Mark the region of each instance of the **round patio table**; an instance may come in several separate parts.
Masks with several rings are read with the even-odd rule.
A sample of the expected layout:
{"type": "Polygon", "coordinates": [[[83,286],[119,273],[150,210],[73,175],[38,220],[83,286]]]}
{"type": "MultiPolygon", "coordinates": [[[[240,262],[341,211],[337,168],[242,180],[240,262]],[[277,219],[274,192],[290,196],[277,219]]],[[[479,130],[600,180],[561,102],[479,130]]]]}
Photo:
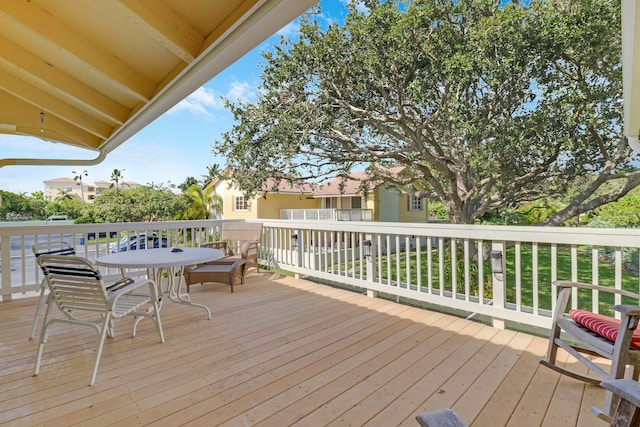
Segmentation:
{"type": "Polygon", "coordinates": [[[154,280],[159,290],[159,295],[163,294],[160,280],[165,271],[168,276],[167,294],[171,301],[205,309],[210,320],[211,316],[210,309],[205,305],[193,303],[188,295],[180,292],[182,273],[185,266],[198,264],[223,258],[224,254],[222,250],[207,248],[150,248],[148,249],[132,250],[105,254],[100,256],[95,260],[95,264],[105,267],[122,269],[129,268],[146,269],[148,277],[154,280]],[[177,270],[181,273],[176,287],[174,280],[177,270]]]}

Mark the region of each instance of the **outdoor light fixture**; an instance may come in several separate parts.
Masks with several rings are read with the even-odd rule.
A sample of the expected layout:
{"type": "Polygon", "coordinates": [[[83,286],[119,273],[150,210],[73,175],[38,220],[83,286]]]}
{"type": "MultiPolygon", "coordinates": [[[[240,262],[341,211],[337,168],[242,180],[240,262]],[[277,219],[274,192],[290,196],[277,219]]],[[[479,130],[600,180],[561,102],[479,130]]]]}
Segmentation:
{"type": "Polygon", "coordinates": [[[43,108],[40,113],[39,112],[40,116],[41,131],[43,134],[44,130],[45,114],[43,110],[43,108]]]}
{"type": "Polygon", "coordinates": [[[292,234],[291,237],[291,246],[293,249],[297,248],[298,244],[297,245],[298,235],[296,234],[292,234]]]}
{"type": "Polygon", "coordinates": [[[502,274],[503,272],[503,262],[502,251],[491,251],[490,254],[491,265],[491,269],[492,273],[497,274],[502,274]]]}
{"type": "Polygon", "coordinates": [[[371,256],[371,248],[372,244],[371,240],[363,240],[362,243],[363,252],[364,256],[368,258],[369,257],[371,256]]]}

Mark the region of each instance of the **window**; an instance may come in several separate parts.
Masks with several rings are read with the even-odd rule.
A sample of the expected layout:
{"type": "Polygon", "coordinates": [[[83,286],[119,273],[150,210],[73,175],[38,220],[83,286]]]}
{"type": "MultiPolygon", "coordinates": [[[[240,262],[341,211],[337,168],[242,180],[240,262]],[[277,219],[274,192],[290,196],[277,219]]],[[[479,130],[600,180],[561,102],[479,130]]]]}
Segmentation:
{"type": "Polygon", "coordinates": [[[418,197],[410,196],[409,203],[409,210],[412,211],[422,211],[423,209],[423,199],[418,197]]]}
{"type": "Polygon", "coordinates": [[[235,210],[239,211],[242,210],[248,210],[247,203],[247,202],[244,196],[236,196],[235,199],[235,210]]]}
{"type": "Polygon", "coordinates": [[[356,197],[351,197],[351,209],[361,209],[362,207],[362,198],[358,196],[356,197]]]}
{"type": "Polygon", "coordinates": [[[338,208],[338,204],[337,197],[333,197],[331,198],[325,198],[324,201],[324,208],[329,209],[334,209],[338,208]]]}

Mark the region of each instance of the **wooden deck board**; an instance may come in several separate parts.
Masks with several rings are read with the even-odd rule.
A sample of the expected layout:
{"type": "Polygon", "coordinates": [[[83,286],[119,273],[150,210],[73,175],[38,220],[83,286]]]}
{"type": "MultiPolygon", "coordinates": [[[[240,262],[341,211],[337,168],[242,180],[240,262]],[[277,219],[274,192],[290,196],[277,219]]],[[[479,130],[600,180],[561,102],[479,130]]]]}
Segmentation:
{"type": "Polygon", "coordinates": [[[52,331],[45,349],[40,375],[32,377],[37,340],[27,340],[36,299],[30,298],[0,303],[0,386],[3,390],[0,407],[0,424],[19,426],[188,425],[201,426],[326,426],[414,426],[416,413],[447,407],[453,408],[470,426],[605,426],[588,409],[602,404],[604,391],[561,376],[539,365],[535,359],[546,352],[546,339],[517,332],[503,331],[441,313],[431,312],[306,281],[251,272],[245,284],[237,287],[232,295],[224,284],[192,287],[191,298],[212,308],[212,320],[206,320],[203,309],[180,306],[165,299],[161,313],[166,342],[161,344],[151,322],[142,320],[136,338],[131,338],[131,320],[116,323],[116,337],[106,342],[95,386],[87,386],[93,361],[94,336],[91,331],[59,325],[52,331]]]}

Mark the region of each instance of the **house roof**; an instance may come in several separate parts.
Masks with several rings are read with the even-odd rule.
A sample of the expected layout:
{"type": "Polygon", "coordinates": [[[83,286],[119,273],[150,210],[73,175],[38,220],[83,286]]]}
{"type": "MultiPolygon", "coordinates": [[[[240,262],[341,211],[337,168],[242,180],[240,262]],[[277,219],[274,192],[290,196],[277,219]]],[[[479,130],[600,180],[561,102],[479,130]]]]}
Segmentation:
{"type": "Polygon", "coordinates": [[[43,181],[45,183],[64,183],[75,182],[73,179],[65,177],[59,177],[61,178],[57,178],[43,181]]]}
{"type": "Polygon", "coordinates": [[[316,197],[349,196],[353,196],[360,195],[362,186],[365,184],[368,190],[372,190],[382,183],[382,181],[365,181],[371,175],[367,172],[354,172],[345,177],[337,177],[315,190],[313,195],[316,197]]]}
{"type": "MultiPolygon", "coordinates": [[[[261,193],[298,194],[309,194],[317,198],[343,196],[356,196],[361,195],[363,186],[369,191],[373,190],[383,183],[384,179],[368,179],[372,174],[367,171],[353,172],[344,177],[337,177],[325,184],[321,185],[306,183],[292,183],[285,179],[279,180],[273,178],[269,178],[263,182],[262,187],[256,192],[261,193]]],[[[394,167],[385,169],[386,173],[390,175],[396,175],[401,173],[406,167],[394,167]]],[[[223,174],[208,184],[214,187],[224,182],[223,174]]],[[[226,171],[227,175],[232,171],[226,171]]]]}
{"type": "MultiPolygon", "coordinates": [[[[385,182],[381,179],[371,179],[371,173],[367,171],[361,172],[353,172],[344,177],[338,177],[319,187],[314,192],[314,197],[354,196],[361,195],[363,186],[370,192],[385,182]]],[[[391,167],[384,170],[390,175],[396,175],[401,173],[406,167],[391,167]]]]}
{"type": "Polygon", "coordinates": [[[24,164],[90,165],[99,163],[110,152],[314,4],[319,0],[118,0],[114,1],[58,0],[0,1],[0,134],[35,136],[51,142],[60,142],[90,150],[86,160],[56,159],[0,159],[0,166],[24,164]]]}
{"type": "MultiPolygon", "coordinates": [[[[42,182],[46,184],[57,183],[78,183],[74,179],[66,177],[59,177],[61,178],[56,178],[48,180],[42,182]]],[[[111,186],[111,182],[104,180],[98,180],[92,184],[99,187],[104,186],[111,186]]],[[[133,187],[140,186],[137,182],[131,181],[127,181],[125,182],[121,182],[120,185],[124,185],[129,187],[133,187]]],[[[92,185],[91,183],[84,181],[83,182],[84,185],[92,185]]]]}
{"type": "Polygon", "coordinates": [[[313,184],[304,184],[292,183],[286,180],[281,180],[278,182],[273,178],[268,178],[263,184],[260,192],[272,193],[289,194],[299,194],[303,193],[307,194],[311,194],[315,192],[316,188],[313,184]]]}

